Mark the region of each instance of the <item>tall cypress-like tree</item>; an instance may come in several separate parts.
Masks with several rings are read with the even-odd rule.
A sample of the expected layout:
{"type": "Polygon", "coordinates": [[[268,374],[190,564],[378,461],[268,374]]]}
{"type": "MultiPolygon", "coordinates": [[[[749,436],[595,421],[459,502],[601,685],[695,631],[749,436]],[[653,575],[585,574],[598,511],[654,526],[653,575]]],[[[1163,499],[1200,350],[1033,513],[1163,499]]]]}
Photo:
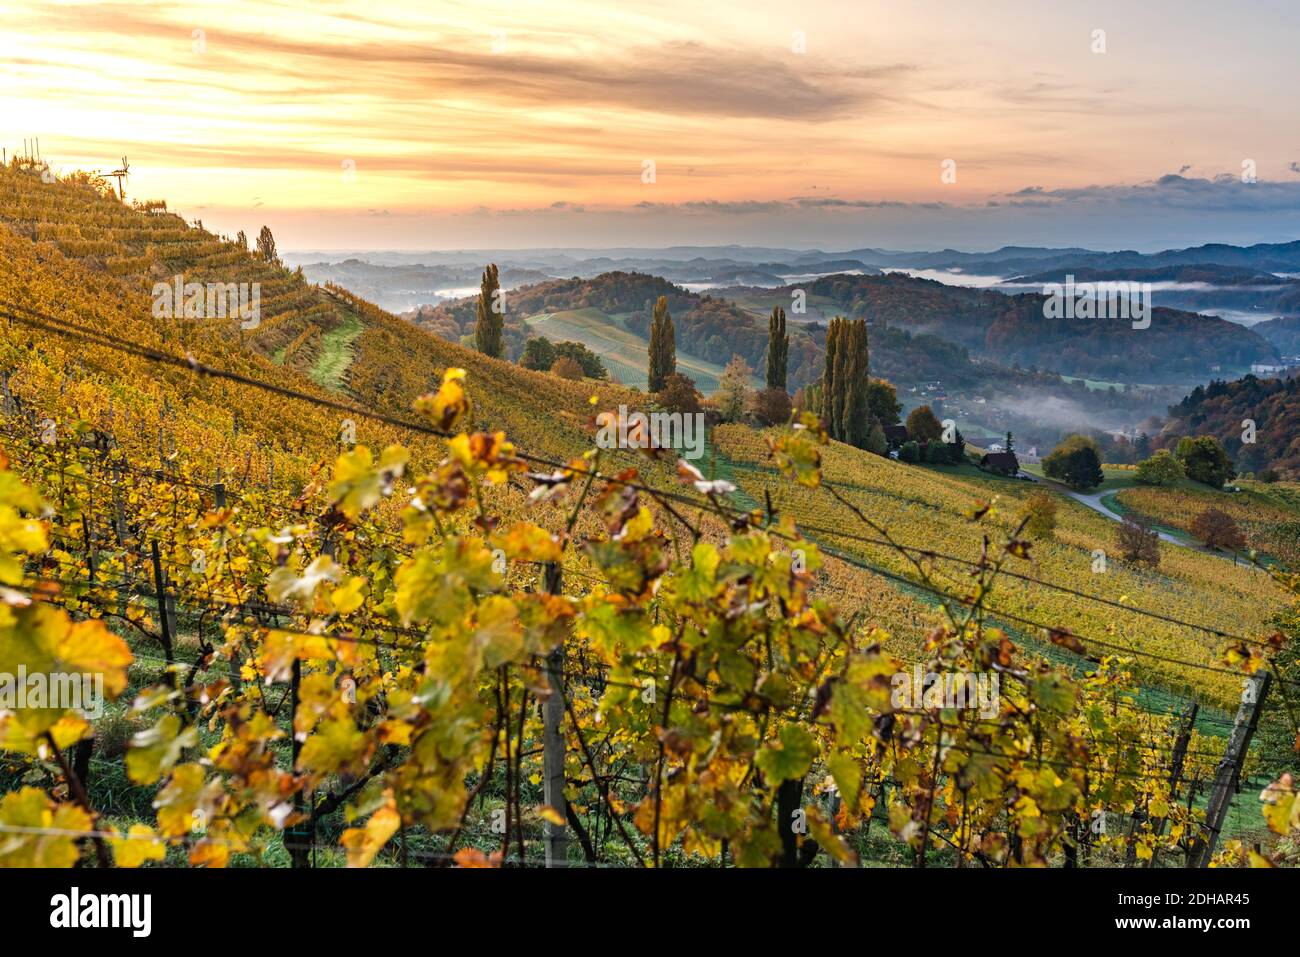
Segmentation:
{"type": "Polygon", "coordinates": [[[844,398],[841,419],[842,440],[860,448],[867,447],[872,422],[869,399],[869,355],[865,320],[855,320],[849,324],[847,341],[846,376],[843,386],[844,398]]]}
{"type": "Polygon", "coordinates": [[[500,358],[503,352],[503,339],[504,311],[500,303],[498,266],[490,263],[483,272],[477,309],[477,317],[475,329],[475,340],[478,351],[491,357],[500,358]]]}
{"type": "Polygon", "coordinates": [[[848,319],[839,318],[840,330],[837,339],[837,347],[835,359],[835,428],[834,437],[842,441],[847,441],[848,429],[849,424],[845,416],[846,400],[849,390],[849,369],[851,350],[851,325],[848,319]]]}
{"type": "Polygon", "coordinates": [[[865,320],[848,320],[837,316],[832,320],[828,329],[825,366],[822,382],[821,414],[831,437],[865,448],[870,433],[871,421],[868,335],[865,320]]]}
{"type": "Polygon", "coordinates": [[[769,339],[767,357],[766,384],[769,389],[785,389],[787,384],[787,371],[789,338],[786,333],[786,316],[784,310],[774,306],[769,322],[769,339]]]}
{"type": "Polygon", "coordinates": [[[837,358],[842,321],[839,317],[832,319],[828,329],[825,362],[822,385],[822,405],[821,414],[827,429],[832,437],[837,437],[837,422],[839,409],[836,379],[837,358]]]}
{"type": "Polygon", "coordinates": [[[648,388],[650,392],[655,393],[662,391],[669,377],[676,371],[675,352],[675,331],[671,315],[669,314],[666,297],[660,296],[655,304],[651,323],[648,352],[649,356],[648,388]]]}

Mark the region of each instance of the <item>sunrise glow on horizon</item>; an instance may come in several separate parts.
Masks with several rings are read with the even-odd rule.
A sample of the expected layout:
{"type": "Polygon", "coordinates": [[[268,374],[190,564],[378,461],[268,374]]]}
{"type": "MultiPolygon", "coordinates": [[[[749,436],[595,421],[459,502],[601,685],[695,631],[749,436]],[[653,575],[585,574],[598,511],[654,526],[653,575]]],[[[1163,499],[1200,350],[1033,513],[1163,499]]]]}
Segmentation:
{"type": "MultiPolygon", "coordinates": [[[[1296,37],[1296,18],[1279,5],[1280,26],[1263,32],[1203,2],[1140,11],[1120,2],[1071,11],[993,3],[957,11],[926,3],[666,4],[620,10],[598,3],[239,3],[219,4],[0,2],[0,140],[10,153],[33,137],[56,169],[115,167],[123,154],[131,158],[131,196],[167,199],[172,207],[217,229],[273,222],[287,247],[394,248],[731,242],[912,245],[974,234],[1048,242],[1056,221],[1038,209],[1076,203],[1084,220],[1141,246],[1179,237],[1133,235],[1105,212],[1152,199],[1162,176],[1200,184],[1237,176],[1249,158],[1268,197],[1256,241],[1296,232],[1296,104],[1284,74],[1296,37]]],[[[1225,238],[1252,239],[1229,225],[1225,238]]]]}

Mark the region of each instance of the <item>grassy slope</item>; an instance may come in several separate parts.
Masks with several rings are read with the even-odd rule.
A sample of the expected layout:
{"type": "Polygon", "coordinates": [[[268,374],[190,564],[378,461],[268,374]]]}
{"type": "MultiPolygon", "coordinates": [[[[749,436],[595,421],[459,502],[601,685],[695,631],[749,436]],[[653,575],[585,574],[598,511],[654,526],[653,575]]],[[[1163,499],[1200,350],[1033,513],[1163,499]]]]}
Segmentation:
{"type": "Polygon", "coordinates": [[[338,389],[343,385],[344,376],[354,357],[353,345],[363,330],[363,322],[353,313],[349,312],[343,322],[333,330],[323,336],[320,352],[310,372],[312,379],[324,388],[338,389]]]}
{"type": "MultiPolygon", "coordinates": [[[[622,319],[591,307],[583,309],[541,314],[525,319],[529,327],[553,341],[576,341],[600,355],[615,380],[644,390],[647,386],[648,360],[646,340],[626,329],[622,319]]],[[[679,351],[677,355],[677,369],[694,380],[698,389],[706,395],[715,391],[723,370],[721,366],[679,351]]]]}

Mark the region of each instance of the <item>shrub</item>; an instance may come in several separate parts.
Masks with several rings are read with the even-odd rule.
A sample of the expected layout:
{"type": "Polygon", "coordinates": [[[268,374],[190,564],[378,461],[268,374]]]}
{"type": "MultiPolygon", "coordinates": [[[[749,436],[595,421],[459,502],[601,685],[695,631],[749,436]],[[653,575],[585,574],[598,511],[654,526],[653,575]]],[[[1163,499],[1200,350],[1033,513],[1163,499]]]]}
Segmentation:
{"type": "Polygon", "coordinates": [[[776,388],[770,388],[759,391],[754,397],[754,413],[764,425],[779,425],[789,422],[793,406],[791,399],[784,389],[776,388]]]}
{"type": "Polygon", "coordinates": [[[577,361],[569,357],[565,356],[557,359],[551,367],[550,371],[554,374],[565,379],[576,380],[584,378],[583,368],[577,361]]]}
{"type": "Polygon", "coordinates": [[[1055,498],[1047,492],[1037,491],[1028,498],[1025,505],[1026,533],[1037,539],[1053,539],[1057,521],[1057,504],[1055,498]]]}
{"type": "Polygon", "coordinates": [[[1158,486],[1172,486],[1185,476],[1182,462],[1168,450],[1162,448],[1149,458],[1138,464],[1135,477],[1139,483],[1158,486]]]}
{"type": "Polygon", "coordinates": [[[920,455],[920,447],[916,441],[910,440],[903,444],[899,451],[899,460],[907,463],[918,463],[920,455]]]}

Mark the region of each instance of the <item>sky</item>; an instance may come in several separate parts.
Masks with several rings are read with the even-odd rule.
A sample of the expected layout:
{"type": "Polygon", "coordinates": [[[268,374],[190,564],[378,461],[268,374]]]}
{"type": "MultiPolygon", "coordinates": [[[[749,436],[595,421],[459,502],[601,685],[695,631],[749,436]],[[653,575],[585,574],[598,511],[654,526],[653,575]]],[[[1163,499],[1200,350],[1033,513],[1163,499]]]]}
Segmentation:
{"type": "Polygon", "coordinates": [[[1069,4],[999,0],[656,2],[312,2],[100,3],[0,0],[0,144],[11,153],[33,137],[55,170],[113,169],[129,157],[128,198],[165,198],[171,208],[219,233],[271,225],[281,249],[450,249],[739,243],[798,248],[989,249],[1008,244],[1154,249],[1210,242],[1281,242],[1300,238],[1299,3],[1192,0],[1069,4]]]}

